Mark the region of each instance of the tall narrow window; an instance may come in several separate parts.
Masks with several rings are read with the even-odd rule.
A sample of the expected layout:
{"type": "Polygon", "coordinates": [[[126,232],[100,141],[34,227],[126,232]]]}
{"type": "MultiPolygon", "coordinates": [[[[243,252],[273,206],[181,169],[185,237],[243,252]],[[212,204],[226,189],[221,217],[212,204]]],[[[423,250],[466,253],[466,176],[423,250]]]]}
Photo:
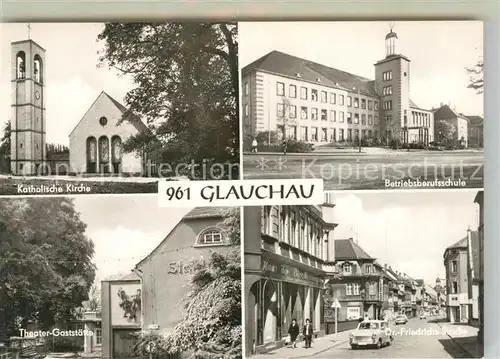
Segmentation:
{"type": "Polygon", "coordinates": [[[17,66],[16,77],[18,79],[25,79],[26,75],[26,57],[24,52],[22,51],[21,51],[17,53],[16,58],[16,68],[17,66]]]}
{"type": "Polygon", "coordinates": [[[43,83],[43,66],[41,58],[37,53],[34,58],[34,64],[33,62],[34,67],[33,72],[34,70],[34,77],[35,81],[40,82],[38,83],[43,83]]]}

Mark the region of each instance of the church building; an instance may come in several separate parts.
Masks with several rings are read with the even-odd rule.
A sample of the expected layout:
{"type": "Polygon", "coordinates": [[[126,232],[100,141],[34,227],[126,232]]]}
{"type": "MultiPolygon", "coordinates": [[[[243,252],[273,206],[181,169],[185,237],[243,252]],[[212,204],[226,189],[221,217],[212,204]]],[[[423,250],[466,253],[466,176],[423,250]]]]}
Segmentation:
{"type": "Polygon", "coordinates": [[[147,131],[147,127],[140,118],[132,114],[128,114],[128,109],[103,91],[90,107],[76,126],[69,135],[70,151],[70,174],[91,174],[124,173],[131,174],[144,173],[146,158],[145,153],[122,153],[121,147],[123,142],[132,136],[147,131]],[[127,116],[120,122],[125,113],[127,116]]]}

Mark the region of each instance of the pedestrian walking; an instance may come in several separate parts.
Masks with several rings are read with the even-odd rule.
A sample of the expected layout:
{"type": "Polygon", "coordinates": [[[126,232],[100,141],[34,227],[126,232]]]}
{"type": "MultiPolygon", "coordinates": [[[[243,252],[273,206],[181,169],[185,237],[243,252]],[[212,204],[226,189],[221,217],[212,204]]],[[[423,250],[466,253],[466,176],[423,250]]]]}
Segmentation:
{"type": "Polygon", "coordinates": [[[256,139],[254,138],[252,142],[252,152],[257,153],[258,151],[257,146],[258,148],[258,144],[256,139]]]}
{"type": "Polygon", "coordinates": [[[303,334],[305,342],[305,348],[311,348],[312,339],[313,333],[313,327],[311,322],[310,319],[306,319],[306,323],[304,326],[303,330],[303,334]]]}
{"type": "Polygon", "coordinates": [[[287,153],[287,143],[286,139],[284,139],[282,144],[283,146],[283,154],[286,155],[287,153]]]}
{"type": "Polygon", "coordinates": [[[299,334],[299,326],[297,323],[296,319],[292,319],[292,322],[289,328],[288,335],[289,333],[290,339],[290,343],[292,347],[292,348],[296,348],[296,341],[299,334]]]}

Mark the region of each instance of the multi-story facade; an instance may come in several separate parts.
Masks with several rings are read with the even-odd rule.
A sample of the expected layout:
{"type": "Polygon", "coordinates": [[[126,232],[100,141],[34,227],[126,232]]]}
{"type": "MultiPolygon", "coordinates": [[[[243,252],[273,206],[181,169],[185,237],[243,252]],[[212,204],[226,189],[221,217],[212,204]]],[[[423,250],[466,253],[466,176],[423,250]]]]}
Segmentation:
{"type": "Polygon", "coordinates": [[[473,284],[478,284],[478,301],[479,321],[479,325],[478,338],[481,343],[483,342],[484,322],[484,191],[479,191],[475,198],[475,203],[477,203],[479,207],[479,215],[478,238],[478,249],[479,253],[478,260],[479,273],[475,277],[473,284]]]}
{"type": "Polygon", "coordinates": [[[335,320],[330,303],[337,299],[341,306],[337,312],[337,325],[349,325],[348,322],[355,323],[361,318],[380,319],[383,315],[384,302],[388,306],[389,290],[388,281],[382,266],[380,265],[357,244],[352,238],[349,239],[335,239],[335,254],[334,261],[327,263],[335,268],[334,272],[327,274],[328,282],[325,297],[325,320],[328,332],[332,333],[335,320]]]}
{"type": "Polygon", "coordinates": [[[447,299],[446,305],[447,309],[447,319],[452,323],[467,323],[469,320],[469,311],[468,276],[468,263],[469,259],[468,250],[468,235],[446,249],[443,256],[446,273],[447,299]]]}
{"type": "Polygon", "coordinates": [[[362,140],[377,139],[386,142],[397,140],[404,143],[428,143],[434,141],[434,118],[432,112],[418,107],[410,98],[410,60],[404,56],[396,53],[397,34],[392,31],[386,37],[386,57],[374,64],[375,79],[371,80],[343,71],[277,51],[273,51],[246,66],[242,70],[242,117],[243,129],[246,140],[254,138],[260,133],[276,131],[280,136],[316,144],[324,144],[334,142],[351,142],[356,143],[362,140]]]}
{"type": "Polygon", "coordinates": [[[468,131],[469,120],[466,116],[457,112],[448,105],[441,105],[440,107],[434,110],[436,141],[441,143],[447,141],[454,145],[468,147],[468,139],[469,129],[468,131]],[[442,126],[443,122],[449,126],[442,126]]]}
{"type": "Polygon", "coordinates": [[[333,222],[333,204],[326,204],[322,206],[282,206],[244,207],[245,261],[246,333],[246,355],[265,352],[284,345],[290,323],[295,318],[301,326],[307,318],[312,321],[316,336],[324,333],[322,293],[324,286],[325,271],[324,264],[334,258],[333,233],[336,226],[333,222]]]}

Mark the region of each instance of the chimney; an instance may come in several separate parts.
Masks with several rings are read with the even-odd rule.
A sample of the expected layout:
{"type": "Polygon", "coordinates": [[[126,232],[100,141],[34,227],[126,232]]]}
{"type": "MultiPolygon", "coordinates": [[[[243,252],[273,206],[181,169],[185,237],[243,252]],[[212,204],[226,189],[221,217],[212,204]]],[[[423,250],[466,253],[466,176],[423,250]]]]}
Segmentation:
{"type": "Polygon", "coordinates": [[[387,263],[384,264],[384,269],[387,270],[388,266],[387,267],[387,263]]]}
{"type": "Polygon", "coordinates": [[[444,105],[443,102],[440,102],[440,107],[442,107],[444,105]]]}

